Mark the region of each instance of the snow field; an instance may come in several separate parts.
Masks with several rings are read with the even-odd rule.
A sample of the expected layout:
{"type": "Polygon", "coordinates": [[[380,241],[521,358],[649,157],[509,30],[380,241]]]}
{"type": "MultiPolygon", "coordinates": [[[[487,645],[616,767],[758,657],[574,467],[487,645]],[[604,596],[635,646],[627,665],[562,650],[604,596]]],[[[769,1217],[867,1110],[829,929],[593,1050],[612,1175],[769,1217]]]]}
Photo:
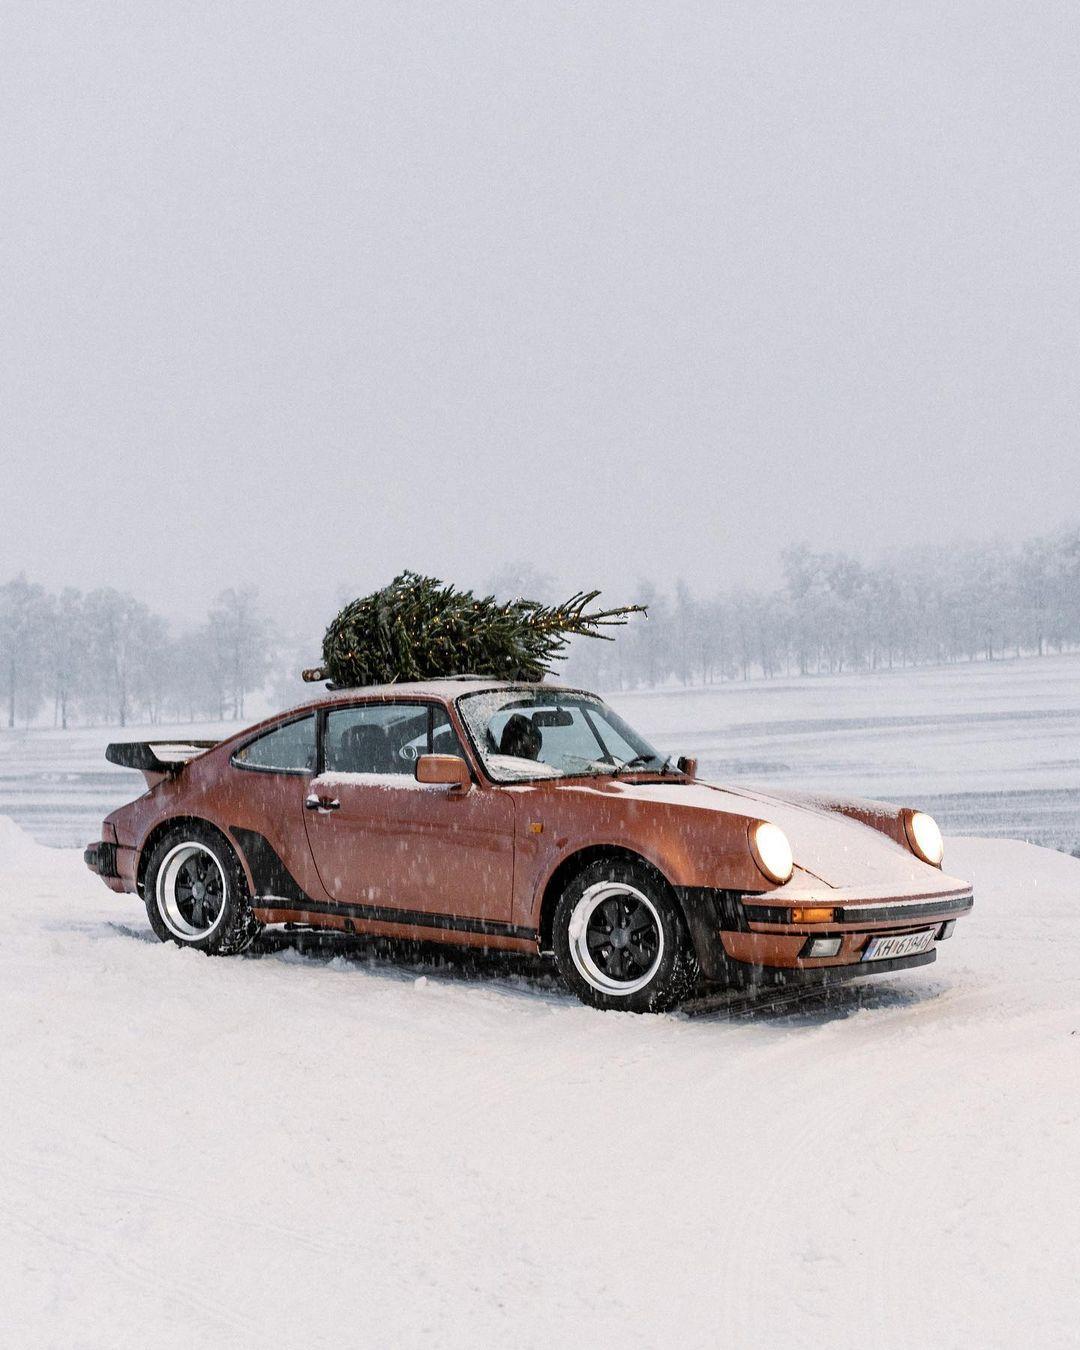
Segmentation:
{"type": "Polygon", "coordinates": [[[400,957],[301,956],[293,948],[219,961],[156,943],[137,901],[108,892],[72,851],[41,848],[8,821],[0,821],[0,1129],[0,1343],[14,1347],[472,1345],[1052,1347],[1078,1344],[1080,1229],[1080,860],[1009,840],[949,839],[947,868],[976,882],[977,907],[929,969],[857,983],[820,1000],[771,1012],[649,1018],[591,1012],[550,981],[400,957]]]}

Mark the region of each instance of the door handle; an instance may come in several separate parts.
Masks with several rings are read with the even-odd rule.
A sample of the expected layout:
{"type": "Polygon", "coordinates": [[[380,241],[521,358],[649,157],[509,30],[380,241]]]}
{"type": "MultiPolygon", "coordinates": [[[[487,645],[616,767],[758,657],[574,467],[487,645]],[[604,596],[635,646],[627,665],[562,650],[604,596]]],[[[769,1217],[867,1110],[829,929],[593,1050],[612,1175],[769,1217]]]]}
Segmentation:
{"type": "Polygon", "coordinates": [[[340,809],[340,803],[338,799],[321,798],[314,794],[312,794],[306,797],[304,804],[307,810],[331,811],[340,809]]]}

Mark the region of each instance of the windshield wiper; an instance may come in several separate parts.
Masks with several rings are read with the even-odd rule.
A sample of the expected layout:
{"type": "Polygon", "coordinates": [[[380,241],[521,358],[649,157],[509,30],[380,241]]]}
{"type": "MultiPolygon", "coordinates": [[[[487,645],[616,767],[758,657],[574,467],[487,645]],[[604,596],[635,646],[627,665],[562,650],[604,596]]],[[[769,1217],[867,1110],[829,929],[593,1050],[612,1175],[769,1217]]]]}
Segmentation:
{"type": "Polygon", "coordinates": [[[646,767],[649,761],[658,757],[653,754],[640,754],[618,765],[614,772],[618,774],[628,770],[646,767]]]}

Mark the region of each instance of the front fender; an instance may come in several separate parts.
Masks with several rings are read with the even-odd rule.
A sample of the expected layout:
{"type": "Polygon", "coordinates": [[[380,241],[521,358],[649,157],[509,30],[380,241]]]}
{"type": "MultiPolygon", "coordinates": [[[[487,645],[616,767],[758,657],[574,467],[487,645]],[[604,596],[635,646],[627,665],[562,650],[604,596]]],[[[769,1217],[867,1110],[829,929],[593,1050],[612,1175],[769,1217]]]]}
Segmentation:
{"type": "Polygon", "coordinates": [[[576,855],[604,847],[638,856],[657,870],[673,887],[765,893],[777,888],[758,868],[749,849],[747,831],[758,817],[669,803],[626,799],[588,785],[579,791],[517,791],[515,921],[538,927],[545,896],[559,869],[576,855]]]}

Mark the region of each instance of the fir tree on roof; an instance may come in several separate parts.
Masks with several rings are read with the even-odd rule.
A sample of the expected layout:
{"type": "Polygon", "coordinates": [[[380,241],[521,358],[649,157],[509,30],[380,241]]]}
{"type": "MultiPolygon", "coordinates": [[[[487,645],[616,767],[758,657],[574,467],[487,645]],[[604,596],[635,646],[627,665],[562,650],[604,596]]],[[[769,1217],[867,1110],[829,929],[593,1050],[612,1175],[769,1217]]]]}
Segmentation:
{"type": "Polygon", "coordinates": [[[384,588],[347,604],[329,625],[322,644],[323,665],[303,672],[305,681],[328,680],[339,688],[447,677],[467,673],[492,678],[534,682],[541,680],[563,653],[570,637],[578,635],[612,640],[600,628],[625,625],[630,614],[646,612],[643,605],[629,605],[607,610],[588,610],[600,591],[579,592],[561,604],[550,606],[526,598],[500,603],[492,596],[479,597],[433,578],[406,571],[384,588]]]}

